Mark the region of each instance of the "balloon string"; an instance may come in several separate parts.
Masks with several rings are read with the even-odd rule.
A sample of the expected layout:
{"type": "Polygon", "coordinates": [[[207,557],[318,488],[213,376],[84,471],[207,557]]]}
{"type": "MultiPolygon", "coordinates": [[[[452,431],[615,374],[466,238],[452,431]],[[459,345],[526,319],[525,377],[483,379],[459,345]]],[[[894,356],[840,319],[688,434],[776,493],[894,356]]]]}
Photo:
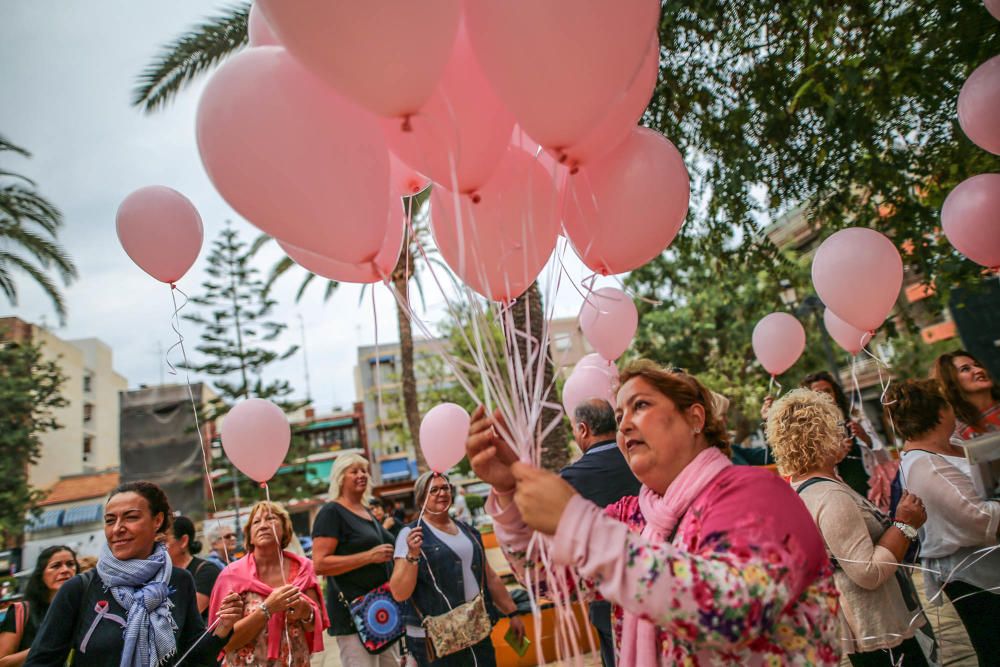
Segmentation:
{"type": "Polygon", "coordinates": [[[174,664],[174,667],[179,666],[200,643],[204,638],[214,631],[221,621],[221,617],[218,617],[210,624],[200,636],[187,650],[174,664]]]}
{"type": "Polygon", "coordinates": [[[376,419],[376,426],[379,436],[379,444],[382,444],[382,432],[379,426],[381,422],[383,413],[383,400],[381,384],[380,359],[380,351],[378,337],[378,320],[375,296],[375,290],[371,289],[374,332],[375,362],[375,381],[377,410],[376,419]]]}
{"type": "Polygon", "coordinates": [[[782,386],[780,382],[776,380],[776,375],[771,374],[768,389],[768,394],[771,394],[774,386],[777,385],[778,390],[775,396],[780,396],[782,391],[782,386]]]}
{"type": "MultiPolygon", "coordinates": [[[[429,491],[425,494],[425,498],[418,516],[417,521],[418,526],[422,520],[429,500],[430,495],[429,491]]],[[[432,480],[438,475],[435,472],[430,479],[432,480]]],[[[428,489],[430,483],[428,481],[428,489]]]]}
{"type": "MultiPolygon", "coordinates": [[[[204,441],[199,419],[199,408],[194,396],[188,370],[190,366],[184,343],[184,338],[180,330],[179,313],[187,304],[189,300],[188,296],[174,284],[170,283],[171,295],[174,308],[171,325],[179,340],[170,348],[179,347],[182,354],[183,364],[186,387],[193,410],[194,420],[198,437],[209,494],[213,510],[213,515],[216,519],[218,527],[224,530],[218,509],[204,441]],[[179,307],[175,293],[180,293],[185,300],[179,307]]],[[[225,538],[222,539],[222,544],[226,562],[231,561],[225,538]]],[[[172,374],[177,375],[176,370],[169,362],[169,349],[166,354],[166,359],[172,374]]]]}
{"type": "MultiPolygon", "coordinates": [[[[269,521],[278,551],[279,567],[283,585],[287,585],[288,583],[285,572],[283,553],[283,547],[279,538],[273,521],[269,521]]],[[[284,638],[289,649],[289,653],[287,657],[287,666],[291,667],[291,648],[292,648],[287,621],[284,624],[284,638]]],[[[261,485],[264,489],[267,503],[267,510],[270,517],[273,504],[270,497],[268,482],[262,482],[261,485]]],[[[287,618],[287,608],[285,612],[287,618]]]]}

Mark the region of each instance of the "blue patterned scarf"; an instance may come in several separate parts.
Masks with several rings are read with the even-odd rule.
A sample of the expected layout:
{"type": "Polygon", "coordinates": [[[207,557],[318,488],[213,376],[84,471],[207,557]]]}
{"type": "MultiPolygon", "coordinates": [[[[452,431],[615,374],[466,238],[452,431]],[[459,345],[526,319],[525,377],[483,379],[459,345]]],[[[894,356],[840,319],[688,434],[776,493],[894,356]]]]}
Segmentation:
{"type": "Polygon", "coordinates": [[[124,644],[119,667],[157,667],[171,657],[176,651],[174,631],[177,627],[171,612],[173,604],[169,597],[169,582],[172,566],[165,547],[158,543],[148,559],[118,560],[105,542],[97,566],[97,571],[104,585],[112,594],[114,598],[127,612],[127,624],[124,634],[124,644]]]}

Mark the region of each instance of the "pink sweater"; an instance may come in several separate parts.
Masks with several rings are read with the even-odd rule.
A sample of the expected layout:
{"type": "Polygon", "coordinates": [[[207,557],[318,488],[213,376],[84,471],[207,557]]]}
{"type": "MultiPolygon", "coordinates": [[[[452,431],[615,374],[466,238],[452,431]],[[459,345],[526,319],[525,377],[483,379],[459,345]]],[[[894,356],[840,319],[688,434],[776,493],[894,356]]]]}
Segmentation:
{"type": "MultiPolygon", "coordinates": [[[[620,663],[639,666],[697,664],[753,666],[760,665],[837,665],[839,661],[836,624],[837,596],[823,542],[808,511],[788,484],[768,471],[735,465],[722,472],[699,494],[681,520],[672,542],[651,543],[639,534],[645,524],[636,496],[625,498],[603,511],[578,495],[571,500],[549,545],[555,563],[574,567],[580,578],[576,584],[587,593],[597,592],[614,603],[616,636],[620,644],[623,615],[636,615],[655,624],[655,632],[638,640],[643,646],[618,646],[620,663]]],[[[531,581],[547,575],[525,557],[531,533],[513,504],[501,512],[493,496],[488,505],[498,537],[511,564],[522,583],[529,568],[531,581]]]]}

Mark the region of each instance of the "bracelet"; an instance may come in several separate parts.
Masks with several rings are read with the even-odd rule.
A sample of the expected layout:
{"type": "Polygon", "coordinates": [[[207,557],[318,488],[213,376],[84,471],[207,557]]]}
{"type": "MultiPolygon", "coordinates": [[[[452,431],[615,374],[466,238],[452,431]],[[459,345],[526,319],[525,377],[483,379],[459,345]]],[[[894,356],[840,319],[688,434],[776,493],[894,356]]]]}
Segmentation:
{"type": "Polygon", "coordinates": [[[911,542],[917,538],[919,532],[915,528],[901,521],[894,521],[892,525],[896,527],[911,542]]]}
{"type": "Polygon", "coordinates": [[[412,564],[419,564],[420,557],[419,556],[415,557],[411,557],[408,553],[405,557],[406,561],[412,564]]]}
{"type": "Polygon", "coordinates": [[[266,605],[265,603],[261,603],[258,608],[263,614],[265,618],[265,623],[269,622],[272,615],[272,613],[266,605]]]}

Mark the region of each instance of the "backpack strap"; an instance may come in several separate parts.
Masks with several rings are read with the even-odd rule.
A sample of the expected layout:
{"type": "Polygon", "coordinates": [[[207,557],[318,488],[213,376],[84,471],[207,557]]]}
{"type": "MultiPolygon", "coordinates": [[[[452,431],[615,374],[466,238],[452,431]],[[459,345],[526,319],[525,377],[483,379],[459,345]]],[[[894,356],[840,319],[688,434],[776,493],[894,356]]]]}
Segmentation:
{"type": "MultiPolygon", "coordinates": [[[[812,477],[801,484],[795,489],[797,494],[801,496],[804,491],[811,486],[821,482],[826,482],[837,483],[836,481],[825,477],[812,477]]],[[[835,570],[841,568],[836,558],[831,555],[829,557],[832,566],[835,570]]]]}
{"type": "Polygon", "coordinates": [[[15,622],[15,631],[23,640],[23,633],[26,620],[30,611],[29,603],[27,600],[23,600],[14,604],[15,622]]]}

